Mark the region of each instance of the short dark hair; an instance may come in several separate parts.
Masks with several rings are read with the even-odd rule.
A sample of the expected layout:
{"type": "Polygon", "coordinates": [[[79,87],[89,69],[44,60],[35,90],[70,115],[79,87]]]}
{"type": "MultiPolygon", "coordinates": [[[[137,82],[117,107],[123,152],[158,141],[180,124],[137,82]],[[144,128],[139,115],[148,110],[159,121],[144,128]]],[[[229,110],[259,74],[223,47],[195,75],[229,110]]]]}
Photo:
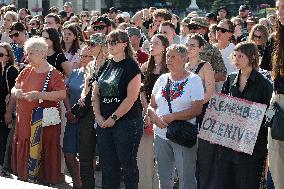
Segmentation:
{"type": "Polygon", "coordinates": [[[19,22],[14,22],[11,27],[10,30],[11,31],[15,30],[18,31],[22,32],[26,30],[26,29],[23,23],[19,22]]]}
{"type": "Polygon", "coordinates": [[[59,16],[53,13],[51,13],[47,15],[46,18],[54,18],[55,22],[58,24],[62,23],[60,21],[60,20],[59,16]]]}

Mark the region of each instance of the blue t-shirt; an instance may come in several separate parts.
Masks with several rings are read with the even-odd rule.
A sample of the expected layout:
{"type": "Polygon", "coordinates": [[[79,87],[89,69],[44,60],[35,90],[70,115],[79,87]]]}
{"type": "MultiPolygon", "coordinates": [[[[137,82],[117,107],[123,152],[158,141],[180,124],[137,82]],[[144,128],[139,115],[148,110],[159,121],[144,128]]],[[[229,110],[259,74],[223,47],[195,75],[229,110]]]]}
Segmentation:
{"type": "Polygon", "coordinates": [[[82,68],[80,69],[76,69],[72,71],[70,76],[67,82],[68,91],[70,99],[70,103],[71,107],[75,104],[77,103],[81,96],[81,93],[83,89],[84,85],[84,72],[82,68]]]}

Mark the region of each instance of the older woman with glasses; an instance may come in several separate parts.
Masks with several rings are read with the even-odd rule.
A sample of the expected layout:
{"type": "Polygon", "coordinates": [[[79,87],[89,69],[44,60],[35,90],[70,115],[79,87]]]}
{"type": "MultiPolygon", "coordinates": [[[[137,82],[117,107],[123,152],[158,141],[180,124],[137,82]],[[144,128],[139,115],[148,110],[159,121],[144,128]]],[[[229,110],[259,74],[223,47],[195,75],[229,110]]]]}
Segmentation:
{"type": "Polygon", "coordinates": [[[141,105],[138,99],[141,85],[141,72],[138,64],[133,57],[133,52],[128,35],[125,31],[119,30],[115,30],[107,35],[108,47],[109,52],[112,58],[105,62],[98,72],[97,80],[94,84],[93,97],[93,103],[94,111],[97,123],[97,139],[102,170],[103,178],[103,188],[108,189],[118,189],[120,184],[121,168],[124,178],[125,188],[128,189],[138,188],[139,174],[137,163],[137,154],[138,148],[143,132],[143,123],[141,105]]]}
{"type": "MultiPolygon", "coordinates": [[[[71,109],[78,101],[81,97],[81,93],[84,87],[84,82],[85,78],[86,68],[89,62],[93,60],[93,56],[89,55],[91,51],[85,46],[80,53],[80,68],[73,70],[70,75],[67,82],[67,97],[65,100],[65,106],[67,111],[66,113],[67,123],[65,129],[63,144],[63,150],[67,167],[72,177],[73,183],[73,188],[80,188],[81,184],[80,182],[79,163],[76,158],[79,151],[79,136],[80,126],[76,118],[71,111],[71,109]]],[[[84,148],[84,146],[81,147],[84,148]]]]}
{"type": "Polygon", "coordinates": [[[60,124],[51,124],[48,126],[42,128],[42,124],[35,125],[41,130],[41,134],[39,138],[35,137],[38,130],[33,131],[31,126],[36,124],[32,124],[32,114],[33,110],[39,107],[48,108],[53,107],[56,111],[59,107],[59,100],[66,98],[66,89],[62,74],[49,65],[46,60],[48,51],[48,46],[44,39],[45,38],[31,38],[26,41],[24,46],[29,64],[20,74],[16,80],[15,86],[12,90],[12,95],[17,101],[17,119],[15,133],[13,141],[12,156],[12,167],[13,173],[17,175],[20,180],[35,182],[40,182],[46,184],[56,184],[61,181],[60,168],[61,149],[60,144],[60,135],[61,129],[60,124]],[[40,161],[36,168],[30,163],[31,159],[33,162],[40,161]],[[45,84],[48,79],[50,73],[50,78],[46,90],[43,90],[45,84]],[[37,150],[32,150],[36,145],[40,145],[37,150]],[[32,140],[34,137],[38,139],[37,141],[32,140]]]}
{"type": "Polygon", "coordinates": [[[196,116],[201,114],[204,96],[204,89],[200,77],[193,73],[185,70],[185,65],[188,58],[187,48],[183,45],[172,45],[167,48],[167,67],[170,72],[160,76],[156,82],[153,89],[150,104],[148,108],[148,114],[154,126],[155,135],[154,136],[154,146],[161,189],[173,189],[175,167],[177,170],[180,189],[196,189],[197,185],[195,175],[197,148],[196,144],[191,147],[186,147],[169,140],[166,136],[168,124],[176,120],[185,120],[194,124],[196,124],[196,116]],[[172,105],[172,114],[170,110],[169,103],[172,105]]]}
{"type": "Polygon", "coordinates": [[[81,94],[81,98],[78,101],[81,107],[86,107],[88,110],[85,116],[79,119],[79,151],[80,171],[82,184],[82,188],[87,189],[93,189],[95,186],[94,172],[94,168],[96,165],[96,132],[94,128],[94,124],[95,122],[93,108],[91,102],[89,104],[92,93],[92,84],[100,67],[102,66],[108,57],[108,50],[106,45],[105,36],[102,34],[99,33],[91,35],[89,42],[87,54],[81,53],[81,60],[90,60],[86,68],[85,75],[84,87],[81,94]]]}

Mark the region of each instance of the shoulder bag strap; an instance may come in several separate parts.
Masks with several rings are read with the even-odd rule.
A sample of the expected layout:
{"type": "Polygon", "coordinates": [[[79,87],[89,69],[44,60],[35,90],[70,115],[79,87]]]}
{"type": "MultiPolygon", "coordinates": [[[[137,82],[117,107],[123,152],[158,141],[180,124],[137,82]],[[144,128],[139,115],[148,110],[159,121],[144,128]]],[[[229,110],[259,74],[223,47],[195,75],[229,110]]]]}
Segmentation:
{"type": "MultiPolygon", "coordinates": [[[[48,85],[51,77],[51,73],[53,69],[53,66],[49,71],[46,78],[42,91],[42,92],[46,92],[47,90],[48,85]]],[[[44,101],[41,99],[39,99],[39,103],[42,103],[44,101]]]]}
{"type": "Polygon", "coordinates": [[[168,103],[169,111],[171,114],[172,112],[172,108],[170,100],[170,80],[168,77],[166,87],[166,98],[168,103]]]}
{"type": "Polygon", "coordinates": [[[53,69],[54,68],[51,68],[48,73],[43,87],[42,92],[46,92],[47,90],[48,85],[51,77],[51,73],[53,69]]]}
{"type": "Polygon", "coordinates": [[[197,69],[195,70],[195,74],[197,74],[198,76],[199,72],[206,62],[204,61],[199,64],[198,65],[197,69]]]}

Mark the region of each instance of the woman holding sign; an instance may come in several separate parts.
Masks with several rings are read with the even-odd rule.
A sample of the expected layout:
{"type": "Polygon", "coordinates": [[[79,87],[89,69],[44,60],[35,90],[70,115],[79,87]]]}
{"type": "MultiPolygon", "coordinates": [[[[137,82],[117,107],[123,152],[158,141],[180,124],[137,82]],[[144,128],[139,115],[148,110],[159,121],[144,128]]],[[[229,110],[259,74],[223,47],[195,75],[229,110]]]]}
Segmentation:
{"type": "MultiPolygon", "coordinates": [[[[214,179],[214,187],[220,189],[226,189],[230,188],[237,189],[260,189],[261,178],[267,154],[267,128],[262,124],[260,128],[254,150],[252,155],[246,154],[242,152],[238,152],[222,146],[217,146],[216,151],[218,161],[213,179],[214,179]]],[[[238,73],[233,73],[228,76],[223,86],[222,93],[238,98],[244,99],[253,102],[269,105],[272,94],[272,84],[260,73],[256,70],[258,66],[259,59],[257,46],[252,43],[242,42],[237,45],[233,51],[232,58],[234,64],[239,69],[238,73]]]]}

